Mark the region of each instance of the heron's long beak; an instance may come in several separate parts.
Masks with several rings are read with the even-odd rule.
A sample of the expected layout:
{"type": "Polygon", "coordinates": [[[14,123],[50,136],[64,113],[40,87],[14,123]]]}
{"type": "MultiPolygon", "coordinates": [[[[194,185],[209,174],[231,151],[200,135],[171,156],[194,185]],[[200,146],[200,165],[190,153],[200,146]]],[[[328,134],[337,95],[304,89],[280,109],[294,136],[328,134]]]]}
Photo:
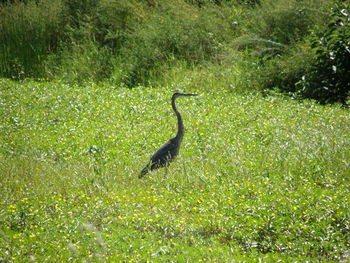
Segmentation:
{"type": "Polygon", "coordinates": [[[200,94],[190,93],[185,93],[182,95],[187,96],[197,96],[200,94]]]}

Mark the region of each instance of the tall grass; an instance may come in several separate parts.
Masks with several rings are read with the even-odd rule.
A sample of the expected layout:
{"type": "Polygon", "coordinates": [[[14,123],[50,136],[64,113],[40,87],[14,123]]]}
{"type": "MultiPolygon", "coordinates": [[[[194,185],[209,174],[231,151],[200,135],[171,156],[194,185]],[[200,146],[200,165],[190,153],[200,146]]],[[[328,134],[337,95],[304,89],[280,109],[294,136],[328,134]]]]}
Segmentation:
{"type": "MultiPolygon", "coordinates": [[[[221,18],[211,10],[207,15],[202,14],[196,9],[191,6],[183,5],[182,9],[177,10],[178,6],[171,6],[163,9],[160,13],[156,15],[140,26],[132,33],[127,36],[125,43],[120,52],[117,68],[121,68],[125,75],[122,80],[131,87],[140,83],[146,83],[155,81],[167,71],[176,65],[178,61],[184,62],[195,65],[213,58],[217,53],[220,43],[224,40],[223,32],[219,34],[218,29],[221,18]],[[210,24],[209,19],[216,22],[210,24]]],[[[228,22],[221,22],[226,24],[228,22]]]]}
{"type": "MultiPolygon", "coordinates": [[[[309,40],[311,31],[317,26],[321,28],[326,22],[331,26],[329,11],[336,3],[332,0],[300,2],[296,0],[258,1],[132,1],[92,0],[87,2],[55,0],[54,2],[43,0],[0,4],[1,9],[0,30],[1,49],[0,76],[16,79],[22,79],[26,77],[57,79],[62,79],[70,83],[96,82],[105,81],[118,85],[133,87],[141,85],[151,86],[166,85],[183,85],[213,87],[215,81],[236,91],[277,89],[288,93],[298,91],[302,94],[324,101],[341,101],[346,104],[348,94],[342,84],[331,92],[323,92],[321,96],[316,96],[317,85],[305,83],[301,80],[311,74],[314,54],[309,40]],[[302,92],[301,83],[307,87],[308,92],[302,92]],[[342,94],[335,94],[341,90],[342,94]]],[[[338,73],[342,69],[346,75],[348,69],[338,65],[338,73]]],[[[320,81],[328,77],[328,72],[320,81]]],[[[344,39],[347,37],[345,26],[344,39]]],[[[328,67],[330,73],[333,67],[328,67]]]]}
{"type": "Polygon", "coordinates": [[[29,1],[26,3],[17,1],[13,4],[7,3],[1,3],[0,10],[0,75],[4,77],[16,79],[22,79],[26,77],[42,77],[46,75],[44,64],[46,56],[51,52],[55,52],[59,41],[62,35],[62,1],[57,0],[53,1],[29,1]]]}
{"type": "MultiPolygon", "coordinates": [[[[246,89],[245,81],[233,82],[229,72],[234,71],[241,67],[241,72],[245,72],[247,67],[242,61],[248,61],[257,64],[284,54],[292,61],[298,51],[295,46],[305,38],[312,27],[325,21],[327,16],[322,12],[333,4],[332,0],[302,2],[281,0],[273,1],[132,1],[91,0],[87,2],[55,0],[56,1],[32,1],[1,4],[0,36],[1,40],[1,76],[13,78],[35,77],[62,78],[68,81],[80,83],[86,81],[110,81],[119,85],[123,83],[131,88],[139,84],[158,85],[165,82],[169,84],[169,77],[177,71],[176,79],[184,78],[194,70],[209,68],[223,73],[226,85],[237,86],[242,90],[246,89]]],[[[249,81],[251,77],[260,73],[259,69],[243,77],[249,81]]],[[[300,62],[295,60],[294,65],[300,62]]]]}

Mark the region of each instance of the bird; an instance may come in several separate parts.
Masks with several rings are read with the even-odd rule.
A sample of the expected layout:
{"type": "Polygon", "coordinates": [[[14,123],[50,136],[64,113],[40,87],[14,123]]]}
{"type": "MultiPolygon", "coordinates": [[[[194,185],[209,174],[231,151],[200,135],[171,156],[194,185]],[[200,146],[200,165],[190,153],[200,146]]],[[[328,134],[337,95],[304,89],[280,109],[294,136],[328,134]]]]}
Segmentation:
{"type": "Polygon", "coordinates": [[[141,178],[150,171],[160,168],[165,166],[167,170],[170,163],[175,159],[178,154],[180,147],[184,134],[184,126],[183,121],[181,115],[177,109],[175,103],[176,99],[180,97],[192,96],[196,96],[199,94],[191,93],[183,93],[175,92],[172,97],[171,101],[172,107],[177,117],[178,127],[176,136],[172,138],[162,146],[151,156],[150,160],[142,170],[140,174],[139,173],[139,178],[141,178]]]}

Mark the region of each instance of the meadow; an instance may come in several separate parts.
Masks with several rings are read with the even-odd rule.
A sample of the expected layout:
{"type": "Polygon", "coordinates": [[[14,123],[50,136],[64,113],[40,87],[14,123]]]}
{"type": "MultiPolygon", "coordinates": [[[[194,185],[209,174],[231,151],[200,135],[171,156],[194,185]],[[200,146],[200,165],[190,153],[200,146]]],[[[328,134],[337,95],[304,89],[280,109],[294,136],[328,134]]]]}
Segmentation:
{"type": "Polygon", "coordinates": [[[0,262],[321,262],[350,262],[350,256],[350,168],[350,117],[349,113],[350,67],[350,6],[347,1],[329,0],[88,0],[27,0],[23,1],[1,1],[0,6],[0,262]],[[169,102],[174,91],[200,93],[197,97],[179,98],[177,103],[184,120],[186,131],[179,157],[171,164],[168,175],[162,168],[139,179],[138,175],[153,153],[176,133],[176,119],[169,102]]]}
{"type": "Polygon", "coordinates": [[[108,84],[87,83],[83,86],[58,82],[13,81],[1,79],[0,87],[0,262],[216,262],[346,262],[350,260],[349,176],[350,144],[350,119],[348,109],[336,104],[323,106],[308,100],[299,101],[273,92],[263,94],[258,92],[237,93],[229,89],[198,89],[182,87],[137,87],[130,89],[108,84]],[[147,175],[140,181],[138,174],[154,151],[176,132],[176,120],[170,105],[170,98],[175,88],[183,91],[201,93],[198,97],[178,99],[178,107],[184,118],[186,132],[179,156],[170,167],[168,176],[162,168],[147,175]]]}

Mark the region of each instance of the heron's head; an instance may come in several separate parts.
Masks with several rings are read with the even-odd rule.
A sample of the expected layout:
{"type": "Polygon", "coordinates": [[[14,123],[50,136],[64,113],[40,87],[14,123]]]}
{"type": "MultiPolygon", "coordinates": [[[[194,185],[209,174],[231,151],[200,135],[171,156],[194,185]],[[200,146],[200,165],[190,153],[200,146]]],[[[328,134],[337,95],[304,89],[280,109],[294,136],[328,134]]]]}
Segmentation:
{"type": "Polygon", "coordinates": [[[178,92],[174,93],[172,98],[175,99],[179,97],[192,96],[196,96],[199,94],[189,93],[181,93],[178,92]]]}

